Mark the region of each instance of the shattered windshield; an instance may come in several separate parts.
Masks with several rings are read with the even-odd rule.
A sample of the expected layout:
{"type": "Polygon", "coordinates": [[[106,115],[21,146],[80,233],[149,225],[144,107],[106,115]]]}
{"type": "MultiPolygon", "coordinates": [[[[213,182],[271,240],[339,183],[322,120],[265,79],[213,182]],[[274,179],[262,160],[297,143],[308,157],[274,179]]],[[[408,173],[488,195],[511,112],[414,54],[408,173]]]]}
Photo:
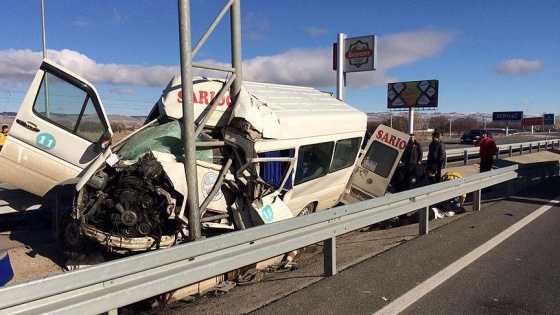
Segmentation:
{"type": "MultiPolygon", "coordinates": [[[[184,154],[183,125],[182,121],[176,120],[159,125],[149,127],[140,131],[129,139],[118,152],[120,159],[129,160],[135,163],[141,157],[146,153],[150,151],[156,151],[175,155],[176,160],[184,161],[184,154]]],[[[196,154],[197,160],[199,160],[212,163],[213,158],[212,149],[197,149],[196,154]]],[[[211,137],[202,133],[197,137],[196,142],[201,142],[212,141],[211,137]]]]}

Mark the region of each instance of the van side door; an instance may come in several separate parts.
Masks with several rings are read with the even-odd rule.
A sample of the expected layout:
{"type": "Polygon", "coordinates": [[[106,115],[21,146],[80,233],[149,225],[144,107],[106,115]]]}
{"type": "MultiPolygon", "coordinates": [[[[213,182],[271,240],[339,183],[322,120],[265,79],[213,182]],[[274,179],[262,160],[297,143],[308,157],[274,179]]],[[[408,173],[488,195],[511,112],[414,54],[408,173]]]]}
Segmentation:
{"type": "Polygon", "coordinates": [[[0,180],[42,197],[56,185],[76,179],[80,174],[100,152],[108,148],[112,135],[112,131],[97,92],[91,84],[77,75],[50,61],[45,59],[34,78],[17,114],[4,147],[0,153],[0,161],[3,165],[0,180]]]}
{"type": "Polygon", "coordinates": [[[353,203],[377,197],[384,195],[408,142],[409,136],[406,134],[384,125],[379,125],[373,134],[366,146],[363,153],[357,160],[355,167],[344,194],[340,201],[345,204],[353,203]]]}

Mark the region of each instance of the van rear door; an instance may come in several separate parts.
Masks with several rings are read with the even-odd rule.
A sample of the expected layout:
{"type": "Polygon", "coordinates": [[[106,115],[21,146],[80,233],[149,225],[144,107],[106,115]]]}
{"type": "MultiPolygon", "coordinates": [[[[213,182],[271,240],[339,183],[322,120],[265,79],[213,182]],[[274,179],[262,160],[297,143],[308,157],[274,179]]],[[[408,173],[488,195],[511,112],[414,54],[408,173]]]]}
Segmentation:
{"type": "Polygon", "coordinates": [[[96,90],[88,81],[45,59],[35,77],[23,101],[13,124],[10,129],[10,134],[0,154],[0,161],[3,165],[0,180],[42,197],[57,184],[77,179],[82,171],[102,150],[107,149],[112,133],[109,123],[96,90]]]}
{"type": "Polygon", "coordinates": [[[384,125],[379,125],[364,149],[364,153],[358,158],[353,172],[344,194],[341,199],[341,203],[348,204],[377,197],[384,195],[409,139],[409,135],[384,125]]]}

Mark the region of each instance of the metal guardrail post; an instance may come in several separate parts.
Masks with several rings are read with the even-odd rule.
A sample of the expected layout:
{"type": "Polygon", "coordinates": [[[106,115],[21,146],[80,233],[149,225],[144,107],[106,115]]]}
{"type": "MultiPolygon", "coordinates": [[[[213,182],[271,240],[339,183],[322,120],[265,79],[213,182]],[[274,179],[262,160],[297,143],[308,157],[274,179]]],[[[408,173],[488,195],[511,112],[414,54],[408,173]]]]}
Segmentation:
{"type": "Polygon", "coordinates": [[[428,225],[429,217],[429,213],[430,209],[429,206],[425,207],[425,208],[418,210],[419,214],[419,234],[422,235],[428,234],[429,227],[428,225]]]}
{"type": "Polygon", "coordinates": [[[337,273],[336,262],[336,237],[332,237],[323,241],[324,245],[324,276],[332,276],[337,273]]]}
{"type": "Polygon", "coordinates": [[[512,151],[513,153],[512,147],[510,144],[509,149],[509,157],[512,157],[512,151]]]}
{"type": "Polygon", "coordinates": [[[514,193],[515,187],[514,180],[511,180],[507,182],[506,187],[506,197],[512,196],[514,193]]]}
{"type": "Polygon", "coordinates": [[[529,153],[532,154],[533,152],[533,145],[531,142],[529,145],[529,153]]]}
{"type": "Polygon", "coordinates": [[[481,190],[477,190],[473,191],[473,211],[480,211],[481,207],[481,190]]]}
{"type": "Polygon", "coordinates": [[[540,152],[540,142],[537,142],[537,152],[540,152]]]}
{"type": "Polygon", "coordinates": [[[521,143],[520,148],[520,155],[523,155],[523,146],[521,143]]]}
{"type": "Polygon", "coordinates": [[[468,165],[468,151],[466,150],[465,149],[463,154],[464,158],[464,164],[465,166],[468,165]]]}

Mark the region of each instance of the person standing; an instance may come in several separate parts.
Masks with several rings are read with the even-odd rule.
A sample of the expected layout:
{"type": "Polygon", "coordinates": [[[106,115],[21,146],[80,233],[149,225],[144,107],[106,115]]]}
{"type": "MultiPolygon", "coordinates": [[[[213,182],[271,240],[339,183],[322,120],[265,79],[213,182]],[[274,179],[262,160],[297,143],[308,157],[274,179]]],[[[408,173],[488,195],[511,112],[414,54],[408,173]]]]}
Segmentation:
{"type": "Polygon", "coordinates": [[[412,133],[408,142],[407,146],[404,151],[401,160],[404,164],[408,166],[416,164],[421,164],[423,155],[423,151],[420,143],[416,140],[414,132],[412,133]]]}
{"type": "Polygon", "coordinates": [[[1,151],[5,143],[6,139],[8,135],[8,125],[3,125],[2,128],[0,135],[0,151],[1,151]]]}
{"type": "Polygon", "coordinates": [[[479,147],[480,157],[480,173],[492,170],[494,156],[497,151],[497,147],[494,141],[491,137],[486,130],[484,130],[481,137],[475,142],[475,147],[479,147]]]}
{"type": "Polygon", "coordinates": [[[441,172],[443,165],[445,161],[446,155],[444,143],[441,141],[439,132],[434,132],[432,135],[432,141],[429,146],[429,149],[427,159],[427,168],[426,170],[428,177],[430,183],[436,183],[440,182],[441,178],[441,172]]]}

